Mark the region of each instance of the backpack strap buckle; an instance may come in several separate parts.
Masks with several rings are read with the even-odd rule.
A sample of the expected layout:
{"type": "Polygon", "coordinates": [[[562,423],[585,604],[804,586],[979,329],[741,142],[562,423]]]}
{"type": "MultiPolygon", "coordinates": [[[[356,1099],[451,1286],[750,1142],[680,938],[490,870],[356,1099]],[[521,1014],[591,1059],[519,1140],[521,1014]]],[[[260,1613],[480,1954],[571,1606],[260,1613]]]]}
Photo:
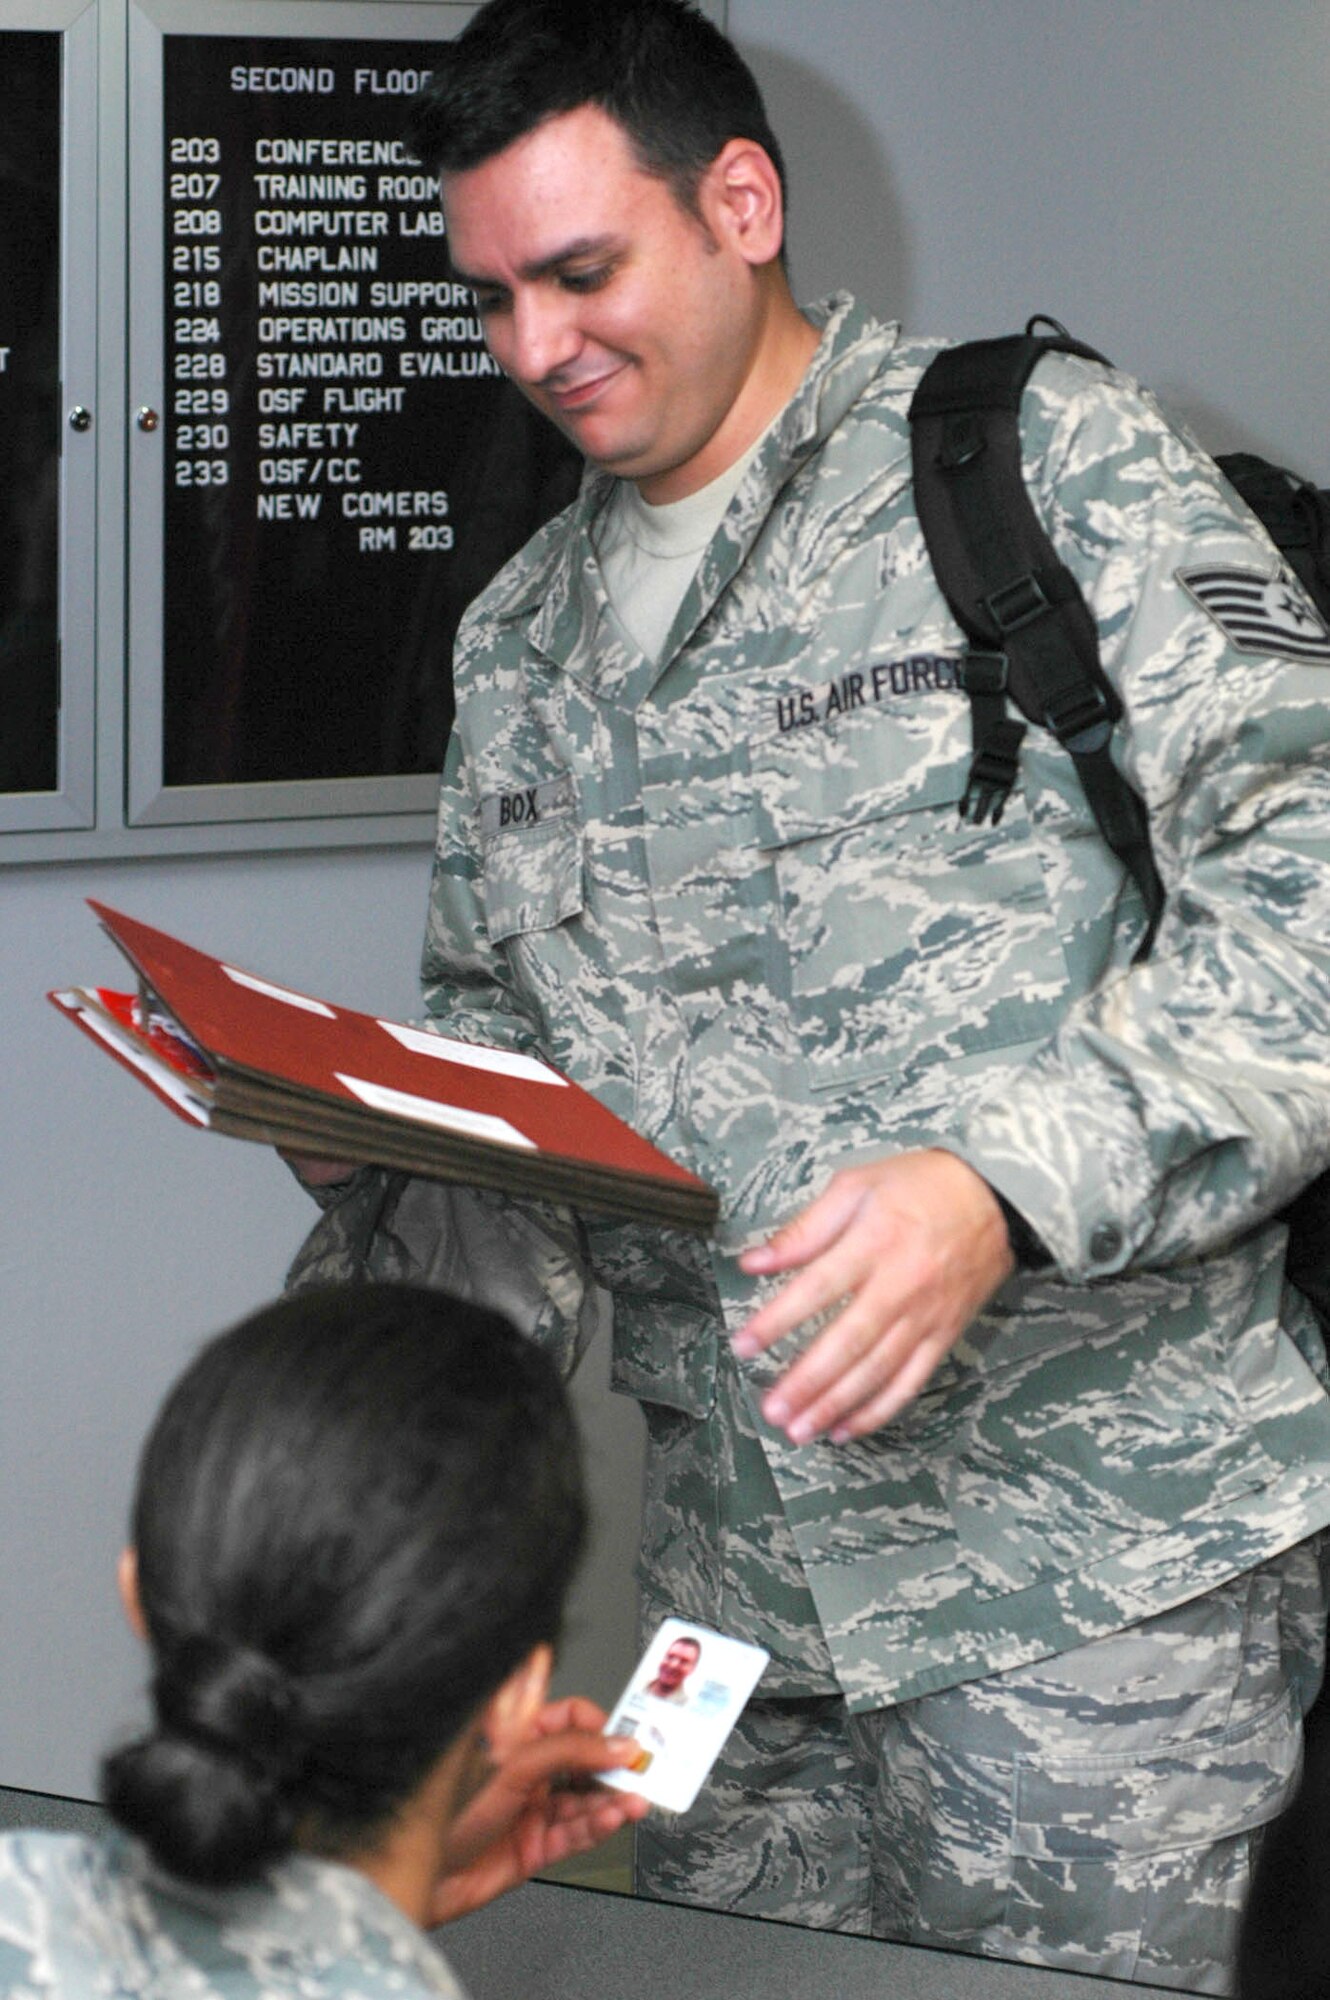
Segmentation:
{"type": "Polygon", "coordinates": [[[1018,631],[1046,613],[1051,607],[1051,602],[1043,586],[1033,572],[1025,572],[993,592],[984,596],[981,600],[1002,635],[1018,631]]]}
{"type": "Polygon", "coordinates": [[[1018,773],[1020,748],[1027,730],[1024,723],[1005,717],[992,724],[975,748],[965,789],[959,804],[960,818],[967,823],[978,827],[988,821],[995,827],[1000,821],[1018,773]]]}
{"type": "Polygon", "coordinates": [[[1076,680],[1049,703],[1045,711],[1047,724],[1059,742],[1073,757],[1096,753],[1106,745],[1111,735],[1113,718],[1109,703],[1102,688],[1087,680],[1076,680]]]}
{"type": "Polygon", "coordinates": [[[1005,653],[985,651],[971,648],[960,661],[959,676],[962,689],[971,697],[1004,696],[1008,687],[1009,663],[1005,653]]]}

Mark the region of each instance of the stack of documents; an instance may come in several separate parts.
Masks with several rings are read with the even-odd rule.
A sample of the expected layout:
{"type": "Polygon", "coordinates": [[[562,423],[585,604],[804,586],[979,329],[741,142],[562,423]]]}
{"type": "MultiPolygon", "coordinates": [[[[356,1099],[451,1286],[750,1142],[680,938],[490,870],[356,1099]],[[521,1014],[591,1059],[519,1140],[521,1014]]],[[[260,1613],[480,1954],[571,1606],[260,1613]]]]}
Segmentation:
{"type": "Polygon", "coordinates": [[[536,1056],[478,1045],[335,1006],[231,965],[90,899],[90,905],[139,975],[136,993],[77,987],[51,993],[52,1001],[189,1123],[326,1159],[380,1165],[438,1179],[482,1186],[706,1233],[714,1224],[719,1203],[713,1189],[651,1145],[569,1078],[536,1056]]]}

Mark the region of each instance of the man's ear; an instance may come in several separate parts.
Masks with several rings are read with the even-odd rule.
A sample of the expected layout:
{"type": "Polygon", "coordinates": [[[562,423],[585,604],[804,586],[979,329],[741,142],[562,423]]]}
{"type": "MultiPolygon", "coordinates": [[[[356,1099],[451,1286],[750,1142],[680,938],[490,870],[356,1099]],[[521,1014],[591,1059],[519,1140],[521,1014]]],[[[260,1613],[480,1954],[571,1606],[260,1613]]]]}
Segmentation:
{"type": "Polygon", "coordinates": [[[541,1642],[488,1699],[478,1719],[481,1732],[495,1758],[500,1759],[528,1736],[533,1720],[546,1699],[553,1665],[553,1651],[549,1644],[541,1642]]]}
{"type": "Polygon", "coordinates": [[[754,267],[771,263],[780,256],[784,235],[784,204],[779,174],[768,152],[755,141],[738,138],[728,141],[704,173],[697,193],[705,226],[721,239],[730,242],[740,255],[754,267]]]}
{"type": "Polygon", "coordinates": [[[126,1546],[122,1551],[117,1564],[117,1586],[125,1616],[131,1629],[139,1640],[146,1643],[148,1635],[139,1592],[137,1550],[132,1546],[126,1546]]]}

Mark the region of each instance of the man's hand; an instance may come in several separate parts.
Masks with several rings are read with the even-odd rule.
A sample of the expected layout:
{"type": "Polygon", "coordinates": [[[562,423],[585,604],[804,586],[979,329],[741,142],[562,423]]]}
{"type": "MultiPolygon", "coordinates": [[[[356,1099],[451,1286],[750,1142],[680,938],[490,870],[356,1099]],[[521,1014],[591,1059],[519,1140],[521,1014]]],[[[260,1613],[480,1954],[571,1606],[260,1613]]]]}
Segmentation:
{"type": "Polygon", "coordinates": [[[918,1393],[965,1328],[1015,1267],[1002,1211],[987,1183],[961,1159],[942,1150],[910,1152],[835,1174],[823,1194],[765,1243],[742,1254],[739,1265],[751,1275],[799,1271],[734,1337],[735,1351],[745,1357],[760,1353],[811,1317],[839,1303],[841,1309],[763,1400],[762,1416],[798,1444],[828,1432],[835,1443],[865,1435],[887,1422],[918,1393]]]}
{"type": "Polygon", "coordinates": [[[593,1773],[630,1764],[642,1752],[630,1738],[604,1738],[605,1713],[584,1697],[571,1697],[545,1705],[536,1718],[534,1735],[509,1754],[453,1824],[429,1919],[433,1926],[467,1915],[555,1862],[598,1846],[625,1824],[643,1818],[649,1806],[640,1796],[594,1785],[593,1773]]]}

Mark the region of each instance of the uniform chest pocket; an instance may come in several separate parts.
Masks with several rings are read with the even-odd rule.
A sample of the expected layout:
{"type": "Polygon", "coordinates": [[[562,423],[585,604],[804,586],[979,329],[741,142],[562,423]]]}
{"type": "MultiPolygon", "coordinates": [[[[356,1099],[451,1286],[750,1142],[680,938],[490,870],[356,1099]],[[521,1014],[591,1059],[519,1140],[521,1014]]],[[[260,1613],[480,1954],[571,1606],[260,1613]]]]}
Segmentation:
{"type": "Polygon", "coordinates": [[[774,864],[780,931],[789,966],[791,1003],[814,1089],[841,1088],[874,1078],[906,1079],[918,1068],[1042,1038],[1053,1030],[1065,999],[1067,971],[1024,801],[1014,793],[998,828],[962,823],[957,810],[970,765],[968,711],[962,706],[952,725],[929,736],[899,725],[891,713],[864,713],[847,726],[806,730],[756,743],[750,754],[759,840],[774,864]]]}
{"type": "Polygon", "coordinates": [[[498,944],[526,933],[552,930],[580,912],[584,903],[582,831],[570,780],[520,793],[498,795],[482,802],[483,899],[487,932],[492,943],[498,944]],[[514,800],[531,801],[519,816],[514,800]]]}

